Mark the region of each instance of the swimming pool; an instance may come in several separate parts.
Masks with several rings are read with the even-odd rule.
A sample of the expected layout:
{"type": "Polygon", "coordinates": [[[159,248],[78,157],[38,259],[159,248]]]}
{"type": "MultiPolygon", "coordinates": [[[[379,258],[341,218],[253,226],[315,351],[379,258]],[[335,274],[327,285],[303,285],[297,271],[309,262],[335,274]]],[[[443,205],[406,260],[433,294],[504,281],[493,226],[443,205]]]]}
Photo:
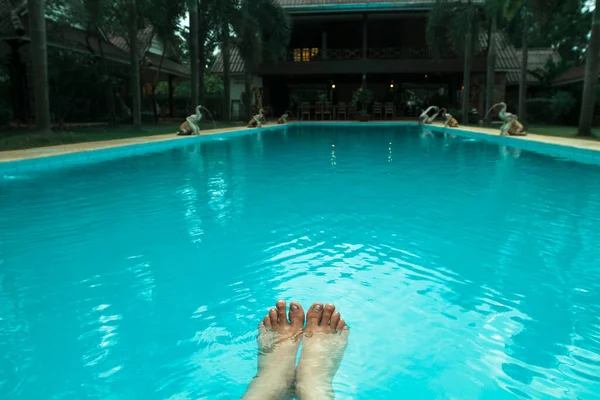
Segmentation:
{"type": "Polygon", "coordinates": [[[339,399],[425,399],[594,398],[600,391],[600,165],[576,162],[465,137],[450,137],[437,133],[421,134],[416,126],[290,126],[284,129],[190,141],[166,150],[103,161],[7,175],[0,183],[0,398],[29,399],[105,398],[110,399],[227,399],[240,397],[256,369],[256,325],[278,298],[299,301],[306,310],[313,301],[334,302],[351,327],[350,343],[334,384],[339,399]]]}

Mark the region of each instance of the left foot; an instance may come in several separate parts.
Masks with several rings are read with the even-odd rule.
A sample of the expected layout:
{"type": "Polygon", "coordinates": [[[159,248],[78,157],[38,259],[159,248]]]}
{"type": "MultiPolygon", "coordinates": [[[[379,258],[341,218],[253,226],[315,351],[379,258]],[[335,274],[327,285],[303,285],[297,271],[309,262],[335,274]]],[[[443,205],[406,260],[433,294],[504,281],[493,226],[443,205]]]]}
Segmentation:
{"type": "Polygon", "coordinates": [[[276,308],[272,308],[259,325],[259,333],[257,339],[259,353],[258,360],[258,373],[250,384],[243,399],[279,399],[283,398],[295,381],[295,366],[296,356],[301,339],[305,316],[304,311],[299,303],[294,302],[290,303],[289,318],[286,314],[286,302],[280,299],[276,304],[276,308]]]}

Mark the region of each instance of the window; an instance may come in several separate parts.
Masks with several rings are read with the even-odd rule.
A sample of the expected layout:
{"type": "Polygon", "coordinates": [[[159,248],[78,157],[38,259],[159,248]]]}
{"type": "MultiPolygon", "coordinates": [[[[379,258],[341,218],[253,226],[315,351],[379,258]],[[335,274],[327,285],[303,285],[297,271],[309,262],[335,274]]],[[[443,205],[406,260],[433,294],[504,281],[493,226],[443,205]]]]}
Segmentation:
{"type": "Polygon", "coordinates": [[[297,48],[293,50],[293,61],[296,62],[307,62],[311,61],[311,59],[319,54],[320,50],[319,48],[297,48]]]}

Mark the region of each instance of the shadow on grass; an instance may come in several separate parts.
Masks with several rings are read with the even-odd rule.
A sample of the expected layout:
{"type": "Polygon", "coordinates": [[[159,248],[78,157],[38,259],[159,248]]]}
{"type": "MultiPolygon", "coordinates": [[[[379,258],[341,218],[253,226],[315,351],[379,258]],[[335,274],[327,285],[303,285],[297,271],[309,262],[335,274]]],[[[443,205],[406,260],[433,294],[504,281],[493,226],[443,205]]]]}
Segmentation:
{"type": "MultiPolygon", "coordinates": [[[[172,135],[176,134],[179,128],[179,124],[172,123],[155,125],[144,125],[141,130],[136,130],[128,125],[124,125],[116,127],[102,126],[82,127],[70,128],[64,131],[60,131],[49,134],[42,134],[33,132],[26,129],[11,129],[0,131],[0,151],[15,150],[79,143],[99,141],[123,139],[157,135],[172,135]]],[[[217,128],[226,128],[230,127],[241,126],[243,123],[234,123],[216,122],[217,128]]],[[[201,125],[201,130],[213,129],[213,123],[205,123],[201,125]]]]}

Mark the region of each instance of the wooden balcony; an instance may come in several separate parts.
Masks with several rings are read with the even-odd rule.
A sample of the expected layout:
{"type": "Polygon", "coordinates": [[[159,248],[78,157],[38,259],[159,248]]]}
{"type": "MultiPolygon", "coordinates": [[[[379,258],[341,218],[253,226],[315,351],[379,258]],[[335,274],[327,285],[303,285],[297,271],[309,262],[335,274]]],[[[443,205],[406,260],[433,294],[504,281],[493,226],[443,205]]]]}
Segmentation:
{"type": "MultiPolygon", "coordinates": [[[[363,49],[357,48],[346,48],[342,49],[327,49],[326,52],[318,49],[311,49],[307,51],[290,50],[285,61],[277,63],[264,63],[259,68],[259,73],[263,75],[277,75],[296,74],[300,75],[315,74],[351,74],[374,73],[404,73],[443,72],[454,73],[461,72],[464,67],[463,58],[450,52],[442,55],[441,59],[434,59],[432,53],[427,49],[399,48],[369,48],[366,52],[367,58],[363,57],[363,49]]],[[[481,55],[474,55],[473,72],[485,71],[485,57],[481,55]]]]}

